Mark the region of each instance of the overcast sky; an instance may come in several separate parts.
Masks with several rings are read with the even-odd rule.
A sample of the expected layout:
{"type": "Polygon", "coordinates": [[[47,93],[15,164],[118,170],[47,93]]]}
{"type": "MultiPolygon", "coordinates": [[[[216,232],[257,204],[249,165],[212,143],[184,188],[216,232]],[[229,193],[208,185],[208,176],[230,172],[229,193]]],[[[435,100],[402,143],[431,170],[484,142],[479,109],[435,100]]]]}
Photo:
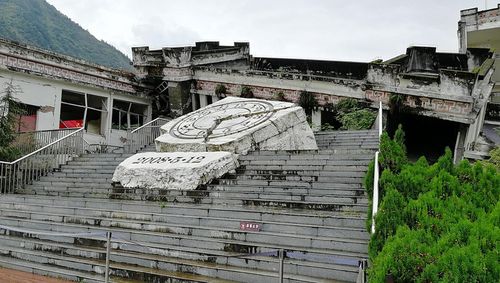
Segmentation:
{"type": "Polygon", "coordinates": [[[474,7],[482,9],[496,7],[498,1],[470,0],[314,0],[134,0],[47,0],[60,11],[89,31],[95,36],[113,45],[130,57],[132,46],[149,46],[154,49],[169,46],[193,45],[195,41],[215,40],[225,44],[231,44],[235,41],[250,41],[251,55],[259,56],[355,61],[369,61],[379,58],[388,59],[405,52],[406,48],[411,45],[426,45],[435,46],[441,51],[450,51],[454,52],[458,51],[457,24],[461,10],[474,7]]]}

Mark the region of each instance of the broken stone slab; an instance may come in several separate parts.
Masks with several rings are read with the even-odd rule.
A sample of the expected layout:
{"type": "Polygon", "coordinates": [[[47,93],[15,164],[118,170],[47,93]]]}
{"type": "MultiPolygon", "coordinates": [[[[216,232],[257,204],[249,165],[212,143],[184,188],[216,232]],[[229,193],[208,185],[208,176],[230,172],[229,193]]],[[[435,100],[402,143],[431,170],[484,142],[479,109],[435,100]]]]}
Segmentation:
{"type": "Polygon", "coordinates": [[[238,165],[237,157],[230,152],[171,152],[167,153],[151,152],[146,152],[133,155],[118,165],[113,175],[112,181],[116,183],[119,182],[123,187],[128,188],[162,189],[181,190],[194,190],[200,185],[206,184],[215,178],[218,178],[229,172],[234,172],[238,165]]]}
{"type": "Polygon", "coordinates": [[[156,139],[157,152],[174,152],[187,151],[191,152],[214,151],[227,151],[240,154],[244,154],[252,150],[316,150],[317,146],[314,135],[307,122],[304,110],[293,103],[234,97],[228,97],[203,108],[175,119],[161,127],[162,135],[156,139]]]}

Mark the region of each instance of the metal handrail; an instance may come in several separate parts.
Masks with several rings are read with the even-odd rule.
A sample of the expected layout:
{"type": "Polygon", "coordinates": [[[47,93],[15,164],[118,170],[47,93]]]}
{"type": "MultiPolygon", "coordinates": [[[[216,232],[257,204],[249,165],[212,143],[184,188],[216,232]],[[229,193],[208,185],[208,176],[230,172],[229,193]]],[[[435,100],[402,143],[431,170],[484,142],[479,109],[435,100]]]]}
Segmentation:
{"type": "Polygon", "coordinates": [[[134,153],[143,148],[153,143],[157,137],[161,135],[160,127],[171,120],[165,118],[159,117],[147,123],[142,126],[127,133],[127,140],[125,145],[124,150],[129,153],[134,153]]]}
{"type": "MultiPolygon", "coordinates": [[[[380,176],[379,167],[379,151],[376,151],[374,161],[374,175],[373,186],[372,209],[372,217],[371,234],[375,233],[375,217],[378,211],[379,197],[379,180],[380,176]]],[[[379,138],[379,144],[382,135],[383,129],[383,116],[382,103],[380,100],[379,105],[377,121],[378,134],[379,138]]]]}
{"type": "Polygon", "coordinates": [[[18,133],[12,143],[12,146],[19,149],[22,154],[27,154],[47,145],[68,134],[81,128],[66,128],[64,129],[58,129],[35,131],[30,131],[18,133]]]}
{"type": "Polygon", "coordinates": [[[379,142],[382,135],[383,129],[383,108],[381,100],[379,103],[378,116],[378,128],[379,142]]]}
{"type": "Polygon", "coordinates": [[[162,121],[167,122],[171,120],[165,118],[159,117],[155,119],[135,129],[131,131],[132,134],[142,129],[147,127],[152,124],[157,122],[158,121],[162,121]]]}
{"type": "Polygon", "coordinates": [[[14,161],[10,162],[0,161],[0,193],[10,193],[17,189],[29,184],[52,171],[56,168],[82,153],[84,148],[83,143],[83,128],[79,128],[71,133],[64,136],[14,161]]]}

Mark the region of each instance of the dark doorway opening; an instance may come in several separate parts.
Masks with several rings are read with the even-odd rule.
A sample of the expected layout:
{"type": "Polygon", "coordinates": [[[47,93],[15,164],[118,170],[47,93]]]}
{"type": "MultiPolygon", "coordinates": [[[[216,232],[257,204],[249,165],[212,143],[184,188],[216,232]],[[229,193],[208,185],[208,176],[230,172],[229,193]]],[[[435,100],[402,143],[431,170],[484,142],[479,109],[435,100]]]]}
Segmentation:
{"type": "Polygon", "coordinates": [[[321,111],[321,121],[322,125],[320,125],[326,129],[324,130],[336,130],[338,129],[343,125],[337,120],[336,113],[332,111],[324,110],[325,111],[321,111]]]}
{"type": "Polygon", "coordinates": [[[414,114],[402,113],[395,115],[389,113],[388,117],[387,128],[388,133],[392,137],[399,124],[401,124],[405,133],[407,150],[410,160],[416,160],[421,156],[425,156],[429,162],[435,162],[445,151],[448,146],[453,153],[460,123],[434,118],[414,114]]]}

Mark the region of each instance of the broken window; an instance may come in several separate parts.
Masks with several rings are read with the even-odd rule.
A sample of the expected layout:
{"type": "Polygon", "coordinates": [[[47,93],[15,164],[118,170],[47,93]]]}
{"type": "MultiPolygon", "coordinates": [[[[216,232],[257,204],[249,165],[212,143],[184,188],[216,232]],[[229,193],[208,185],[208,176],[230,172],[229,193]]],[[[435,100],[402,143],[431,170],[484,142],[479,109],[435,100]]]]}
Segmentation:
{"type": "Polygon", "coordinates": [[[145,113],[147,109],[147,105],[145,105],[134,103],[117,100],[113,100],[113,105],[112,128],[120,130],[125,130],[139,127],[143,125],[145,120],[145,113]]]}
{"type": "Polygon", "coordinates": [[[61,105],[60,124],[60,128],[82,128],[85,115],[85,94],[83,93],[72,92],[65,90],[62,91],[61,105]]]}
{"type": "Polygon", "coordinates": [[[107,116],[106,102],[106,98],[93,95],[87,94],[87,108],[86,106],[87,111],[85,119],[85,128],[88,133],[98,134],[102,134],[105,127],[105,123],[107,116]]]}
{"type": "Polygon", "coordinates": [[[94,95],[63,90],[62,94],[61,103],[60,128],[77,128],[84,127],[87,133],[99,134],[103,134],[107,117],[106,98],[94,95]]]}

